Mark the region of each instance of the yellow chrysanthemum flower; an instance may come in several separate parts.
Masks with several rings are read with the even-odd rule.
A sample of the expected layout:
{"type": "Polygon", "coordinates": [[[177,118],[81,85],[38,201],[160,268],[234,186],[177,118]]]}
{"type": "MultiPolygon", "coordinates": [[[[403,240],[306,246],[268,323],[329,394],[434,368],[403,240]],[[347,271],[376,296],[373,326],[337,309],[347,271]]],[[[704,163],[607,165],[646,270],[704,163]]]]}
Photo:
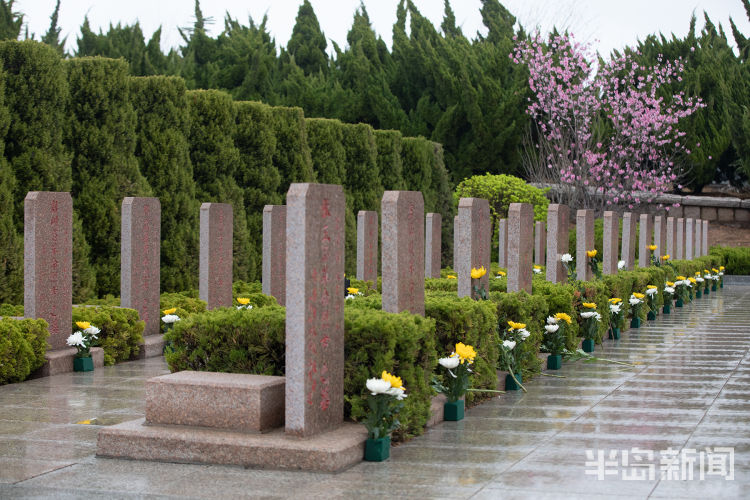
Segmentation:
{"type": "Polygon", "coordinates": [[[455,346],[455,352],[459,357],[462,364],[465,360],[472,364],[477,354],[473,347],[470,345],[466,345],[462,343],[457,343],[455,346]]]}
{"type": "Polygon", "coordinates": [[[596,249],[592,250],[587,250],[586,252],[586,256],[590,259],[594,259],[592,258],[596,257],[596,249]]]}
{"type": "Polygon", "coordinates": [[[697,281],[695,278],[691,277],[690,276],[689,281],[694,284],[698,282],[697,281]]]}
{"type": "Polygon", "coordinates": [[[249,298],[242,297],[238,297],[237,300],[238,303],[242,305],[246,305],[249,304],[250,300],[249,298]]]}
{"type": "Polygon", "coordinates": [[[670,255],[668,254],[666,255],[661,256],[661,259],[664,260],[668,260],[670,259],[670,255]]]}
{"type": "Polygon", "coordinates": [[[554,317],[558,320],[562,320],[569,324],[572,324],[572,320],[570,316],[568,314],[564,313],[560,312],[562,313],[556,313],[554,317]]]}
{"type": "Polygon", "coordinates": [[[177,309],[178,308],[171,308],[162,311],[164,315],[170,315],[175,313],[177,309]]]}
{"type": "Polygon", "coordinates": [[[616,298],[610,298],[609,301],[610,303],[615,304],[619,303],[623,300],[620,298],[614,297],[616,298]]]}
{"type": "Polygon", "coordinates": [[[346,289],[349,294],[356,295],[359,293],[359,289],[354,287],[350,287],[346,289]]]}
{"type": "Polygon", "coordinates": [[[581,305],[583,305],[583,307],[591,309],[596,309],[597,306],[596,303],[590,302],[592,303],[585,302],[581,305]]]}
{"type": "Polygon", "coordinates": [[[76,324],[81,330],[84,330],[90,327],[91,326],[90,322],[81,321],[77,321],[76,324]]]}
{"type": "Polygon", "coordinates": [[[704,269],[704,274],[709,274],[709,271],[706,269],[704,269]]]}
{"type": "Polygon", "coordinates": [[[725,268],[724,266],[720,266],[719,270],[722,271],[726,270],[725,269],[725,268]]]}
{"type": "Polygon", "coordinates": [[[448,274],[447,279],[456,279],[458,278],[454,275],[449,275],[448,274]]]}
{"type": "Polygon", "coordinates": [[[676,283],[668,281],[667,280],[666,285],[670,287],[674,287],[676,283]]]}
{"type": "Polygon", "coordinates": [[[539,265],[534,265],[533,268],[536,269],[540,269],[543,267],[539,265]]]}
{"type": "Polygon", "coordinates": [[[653,245],[648,245],[646,248],[651,251],[653,252],[654,251],[657,249],[657,246],[652,244],[653,245]]]}
{"type": "Polygon", "coordinates": [[[676,279],[678,281],[683,281],[687,279],[685,276],[677,276],[676,279]]]}
{"type": "Polygon", "coordinates": [[[386,371],[382,371],[381,379],[389,382],[393,388],[404,389],[402,379],[391,374],[386,371]]]}
{"type": "Polygon", "coordinates": [[[659,287],[652,285],[647,285],[647,288],[650,289],[656,289],[659,287]]]}
{"type": "Polygon", "coordinates": [[[522,323],[517,323],[509,320],[508,323],[512,330],[513,329],[519,330],[525,328],[526,326],[526,324],[522,323]]]}
{"type": "Polygon", "coordinates": [[[484,266],[483,266],[479,268],[472,268],[471,271],[471,278],[474,279],[479,279],[483,277],[486,273],[486,270],[484,266]]]}
{"type": "Polygon", "coordinates": [[[701,275],[700,271],[696,271],[695,274],[695,276],[699,276],[701,275]]]}
{"type": "Polygon", "coordinates": [[[507,276],[507,273],[501,270],[499,271],[498,271],[497,275],[500,276],[504,277],[507,276]]]}
{"type": "Polygon", "coordinates": [[[641,299],[645,298],[645,294],[636,292],[635,293],[634,291],[632,295],[636,298],[641,299]]]}
{"type": "Polygon", "coordinates": [[[719,272],[716,268],[712,268],[712,272],[717,273],[719,272]]]}

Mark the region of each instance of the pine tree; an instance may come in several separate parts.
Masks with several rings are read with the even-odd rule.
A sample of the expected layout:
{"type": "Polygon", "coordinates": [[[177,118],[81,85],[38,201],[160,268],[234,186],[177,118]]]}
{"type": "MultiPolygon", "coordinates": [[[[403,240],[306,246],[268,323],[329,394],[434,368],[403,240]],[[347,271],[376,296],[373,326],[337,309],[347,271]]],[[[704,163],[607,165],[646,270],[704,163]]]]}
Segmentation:
{"type": "Polygon", "coordinates": [[[305,75],[328,72],[328,56],[326,52],[327,44],[325,36],[321,30],[319,23],[312,6],[309,0],[305,0],[299,8],[292,34],[287,46],[287,50],[293,57],[296,64],[304,71],[305,75]]]}
{"type": "Polygon", "coordinates": [[[50,18],[50,26],[47,32],[42,36],[41,41],[56,49],[60,55],[64,55],[64,48],[67,37],[61,40],[60,39],[61,28],[58,25],[58,19],[60,7],[60,0],[57,0],[55,8],[50,18]]]}
{"type": "Polygon", "coordinates": [[[217,68],[215,61],[216,57],[215,46],[217,42],[206,34],[206,24],[211,22],[211,18],[205,18],[200,8],[200,0],[195,0],[195,21],[192,28],[178,30],[186,44],[181,48],[183,59],[180,73],[185,79],[189,89],[211,89],[214,81],[214,74],[217,68]]]}
{"type": "MultiPolygon", "coordinates": [[[[0,0],[0,40],[18,40],[23,24],[23,14],[13,11],[14,0],[0,0]]],[[[28,40],[28,31],[26,37],[28,40]]]]}

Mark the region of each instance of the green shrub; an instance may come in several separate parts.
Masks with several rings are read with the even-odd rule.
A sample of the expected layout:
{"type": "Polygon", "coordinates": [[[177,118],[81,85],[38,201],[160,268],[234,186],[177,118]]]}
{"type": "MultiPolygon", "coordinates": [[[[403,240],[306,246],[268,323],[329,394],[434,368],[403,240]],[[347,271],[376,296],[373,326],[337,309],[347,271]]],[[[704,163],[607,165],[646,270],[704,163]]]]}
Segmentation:
{"type": "Polygon", "coordinates": [[[375,138],[377,149],[377,153],[378,171],[380,175],[380,180],[385,190],[406,190],[406,184],[403,176],[403,172],[401,154],[401,143],[402,137],[401,132],[394,130],[375,130],[375,138]]]}
{"type": "Polygon", "coordinates": [[[46,321],[30,319],[17,320],[8,318],[0,319],[0,385],[9,383],[20,382],[24,380],[34,371],[44,364],[47,345],[48,327],[46,321]]]}
{"type": "Polygon", "coordinates": [[[258,293],[262,293],[262,283],[258,281],[253,282],[235,281],[233,283],[233,297],[244,296],[250,294],[258,293]]]}
{"type": "Polygon", "coordinates": [[[182,318],[190,314],[198,314],[206,311],[206,307],[207,305],[205,301],[180,293],[163,293],[160,297],[160,310],[175,308],[177,308],[176,314],[182,318]]]}
{"type": "Polygon", "coordinates": [[[101,330],[97,342],[93,345],[102,347],[104,353],[104,364],[109,365],[131,359],[139,353],[139,344],[143,343],[144,322],[139,319],[138,311],[132,309],[108,306],[82,306],[73,308],[73,321],[72,325],[73,331],[77,331],[76,321],[87,321],[101,330]]]}
{"type": "MultiPolygon", "coordinates": [[[[509,320],[527,324],[526,329],[532,334],[523,342],[520,360],[524,375],[539,373],[541,369],[541,363],[537,356],[543,337],[544,326],[549,311],[544,296],[530,295],[524,291],[511,293],[491,292],[490,299],[497,311],[497,323],[499,336],[507,329],[509,320]]],[[[504,369],[498,365],[497,369],[504,369]]]]}
{"type": "Polygon", "coordinates": [[[4,303],[0,305],[0,317],[24,317],[24,305],[16,305],[4,303]]]}
{"type": "MultiPolygon", "coordinates": [[[[716,257],[722,261],[718,264],[725,266],[724,274],[731,275],[750,275],[750,248],[746,247],[728,247],[717,246],[711,247],[709,257],[716,257]]],[[[718,269],[718,266],[713,266],[718,269]]]]}

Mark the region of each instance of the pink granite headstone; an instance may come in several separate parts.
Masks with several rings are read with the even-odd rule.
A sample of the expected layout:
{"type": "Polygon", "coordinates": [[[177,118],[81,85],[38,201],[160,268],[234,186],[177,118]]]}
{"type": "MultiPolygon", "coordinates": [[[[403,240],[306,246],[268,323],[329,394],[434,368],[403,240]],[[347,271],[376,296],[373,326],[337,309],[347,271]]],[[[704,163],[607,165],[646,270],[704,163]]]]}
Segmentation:
{"type": "Polygon", "coordinates": [[[488,200],[479,198],[460,198],[458,208],[458,214],[460,222],[460,228],[458,258],[458,297],[474,297],[473,286],[483,289],[489,293],[490,256],[492,231],[491,225],[489,204],[488,200]],[[487,273],[475,283],[471,276],[472,267],[478,269],[484,267],[487,273]]]}
{"type": "Polygon", "coordinates": [[[603,215],[603,243],[602,270],[604,275],[612,275],[617,274],[618,270],[617,265],[618,261],[619,241],[619,217],[616,211],[605,211],[603,215]]]}
{"type": "Polygon", "coordinates": [[[145,323],[144,335],[156,335],[160,333],[161,325],[160,316],[160,255],[161,233],[161,208],[159,199],[150,197],[127,197],[123,199],[121,210],[121,306],[138,310],[140,319],[145,323]]]}
{"type": "Polygon", "coordinates": [[[425,296],[424,279],[424,242],[424,203],[422,193],[417,191],[385,191],[381,204],[382,224],[381,228],[382,242],[382,310],[395,313],[408,311],[414,314],[425,315],[424,300],[425,296]]]}
{"type": "Polygon", "coordinates": [[[703,256],[702,243],[702,219],[695,219],[694,242],[694,252],[693,257],[695,258],[703,256]]]}
{"type": "Polygon", "coordinates": [[[546,280],[555,283],[563,282],[567,280],[567,274],[560,258],[563,254],[568,253],[569,245],[569,222],[570,212],[568,206],[560,204],[551,204],[548,206],[547,225],[547,242],[546,265],[546,280]]]}
{"type": "Polygon", "coordinates": [[[666,241],[667,237],[666,232],[665,218],[662,216],[654,216],[654,224],[653,243],[658,247],[654,254],[659,260],[662,256],[669,254],[666,250],[666,241]]]}
{"type": "Polygon", "coordinates": [[[648,214],[640,214],[639,237],[639,267],[645,268],[649,266],[652,253],[647,247],[652,244],[653,230],[653,217],[648,214]]]}
{"type": "Polygon", "coordinates": [[[200,208],[200,241],[199,264],[199,297],[207,303],[207,309],[213,309],[219,307],[231,307],[233,302],[232,291],[233,249],[233,210],[231,204],[217,203],[203,203],[200,208]]]}
{"type": "Polygon", "coordinates": [[[455,271],[458,266],[457,261],[458,257],[459,237],[459,219],[457,214],[454,218],[454,223],[453,228],[454,232],[453,234],[454,238],[453,253],[453,270],[455,271]]]}
{"type": "Polygon", "coordinates": [[[373,288],[377,287],[378,245],[378,215],[376,211],[359,211],[357,217],[357,257],[356,276],[358,280],[373,282],[373,288]]]}
{"type": "MultiPolygon", "coordinates": [[[[344,306],[345,198],[342,185],[292,183],[287,194],[286,323],[286,345],[285,432],[292,436],[307,437],[339,427],[343,423],[344,401],[344,306]]],[[[422,228],[422,216],[420,211],[417,224],[422,228]]]]}
{"type": "Polygon", "coordinates": [[[621,260],[625,261],[625,270],[633,270],[635,265],[635,250],[637,242],[636,237],[637,218],[632,212],[625,212],[623,215],[622,238],[621,245],[621,260]]]}
{"type": "Polygon", "coordinates": [[[687,218],[685,221],[685,253],[684,260],[692,260],[695,256],[694,252],[695,236],[695,219],[691,218],[687,218]]]}
{"type": "Polygon", "coordinates": [[[278,303],[282,306],[286,304],[286,225],[287,209],[285,205],[265,205],[263,213],[263,238],[262,261],[262,292],[266,295],[275,297],[278,303]]]}
{"type": "Polygon", "coordinates": [[[674,252],[675,254],[675,258],[681,260],[685,258],[685,220],[681,217],[677,219],[677,223],[674,252]]]}
{"type": "Polygon", "coordinates": [[[676,247],[676,236],[675,217],[666,217],[666,254],[670,256],[670,259],[675,259],[676,257],[675,253],[676,247]]]}
{"type": "Polygon", "coordinates": [[[702,237],[702,245],[703,255],[705,256],[709,254],[709,240],[708,236],[709,226],[709,220],[703,220],[702,237]]]}
{"type": "Polygon", "coordinates": [[[425,230],[425,276],[428,278],[440,278],[441,264],[441,226],[442,218],[440,213],[429,213],[426,215],[425,230]]]}
{"type": "Polygon", "coordinates": [[[544,266],[546,262],[546,227],[544,221],[537,221],[534,225],[535,229],[534,236],[534,264],[540,266],[544,266]]]}
{"type": "Polygon", "coordinates": [[[71,333],[72,317],[72,198],[69,192],[29,192],[25,198],[24,209],[24,316],[30,318],[40,318],[46,320],[49,325],[49,334],[48,343],[53,350],[67,347],[66,340],[71,333]]]}
{"type": "Polygon", "coordinates": [[[499,250],[498,257],[498,263],[499,267],[503,268],[507,268],[508,264],[508,219],[499,219],[498,222],[498,246],[499,250]]]}
{"type": "Polygon", "coordinates": [[[594,211],[590,209],[581,209],[577,211],[576,218],[576,269],[577,279],[581,281],[589,281],[594,277],[588,262],[587,251],[594,249],[594,211]]]}
{"type": "Polygon", "coordinates": [[[508,257],[507,292],[514,292],[523,290],[532,293],[532,278],[533,220],[534,216],[533,205],[526,203],[510,203],[508,215],[508,257]]]}

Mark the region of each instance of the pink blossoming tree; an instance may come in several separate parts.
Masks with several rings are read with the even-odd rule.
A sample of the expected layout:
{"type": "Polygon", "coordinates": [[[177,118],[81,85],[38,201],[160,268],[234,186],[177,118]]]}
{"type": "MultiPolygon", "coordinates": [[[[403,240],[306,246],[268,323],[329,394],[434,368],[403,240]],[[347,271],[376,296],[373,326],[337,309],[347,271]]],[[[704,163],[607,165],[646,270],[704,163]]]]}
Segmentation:
{"type": "Polygon", "coordinates": [[[512,56],[514,63],[527,65],[529,72],[529,84],[534,97],[530,98],[527,113],[534,119],[538,131],[536,160],[553,175],[546,178],[570,187],[567,203],[601,209],[613,205],[632,207],[643,201],[650,201],[678,185],[680,172],[674,165],[674,158],[681,152],[690,154],[684,135],[678,128],[679,121],[705,105],[698,99],[685,96],[683,92],[671,95],[666,91],[671,81],[679,80],[684,69],[682,61],[665,61],[661,56],[654,67],[643,67],[632,59],[628,50],[608,61],[599,60],[597,72],[589,45],[577,43],[571,35],[552,35],[546,44],[537,33],[528,40],[518,41],[512,56]]]}

